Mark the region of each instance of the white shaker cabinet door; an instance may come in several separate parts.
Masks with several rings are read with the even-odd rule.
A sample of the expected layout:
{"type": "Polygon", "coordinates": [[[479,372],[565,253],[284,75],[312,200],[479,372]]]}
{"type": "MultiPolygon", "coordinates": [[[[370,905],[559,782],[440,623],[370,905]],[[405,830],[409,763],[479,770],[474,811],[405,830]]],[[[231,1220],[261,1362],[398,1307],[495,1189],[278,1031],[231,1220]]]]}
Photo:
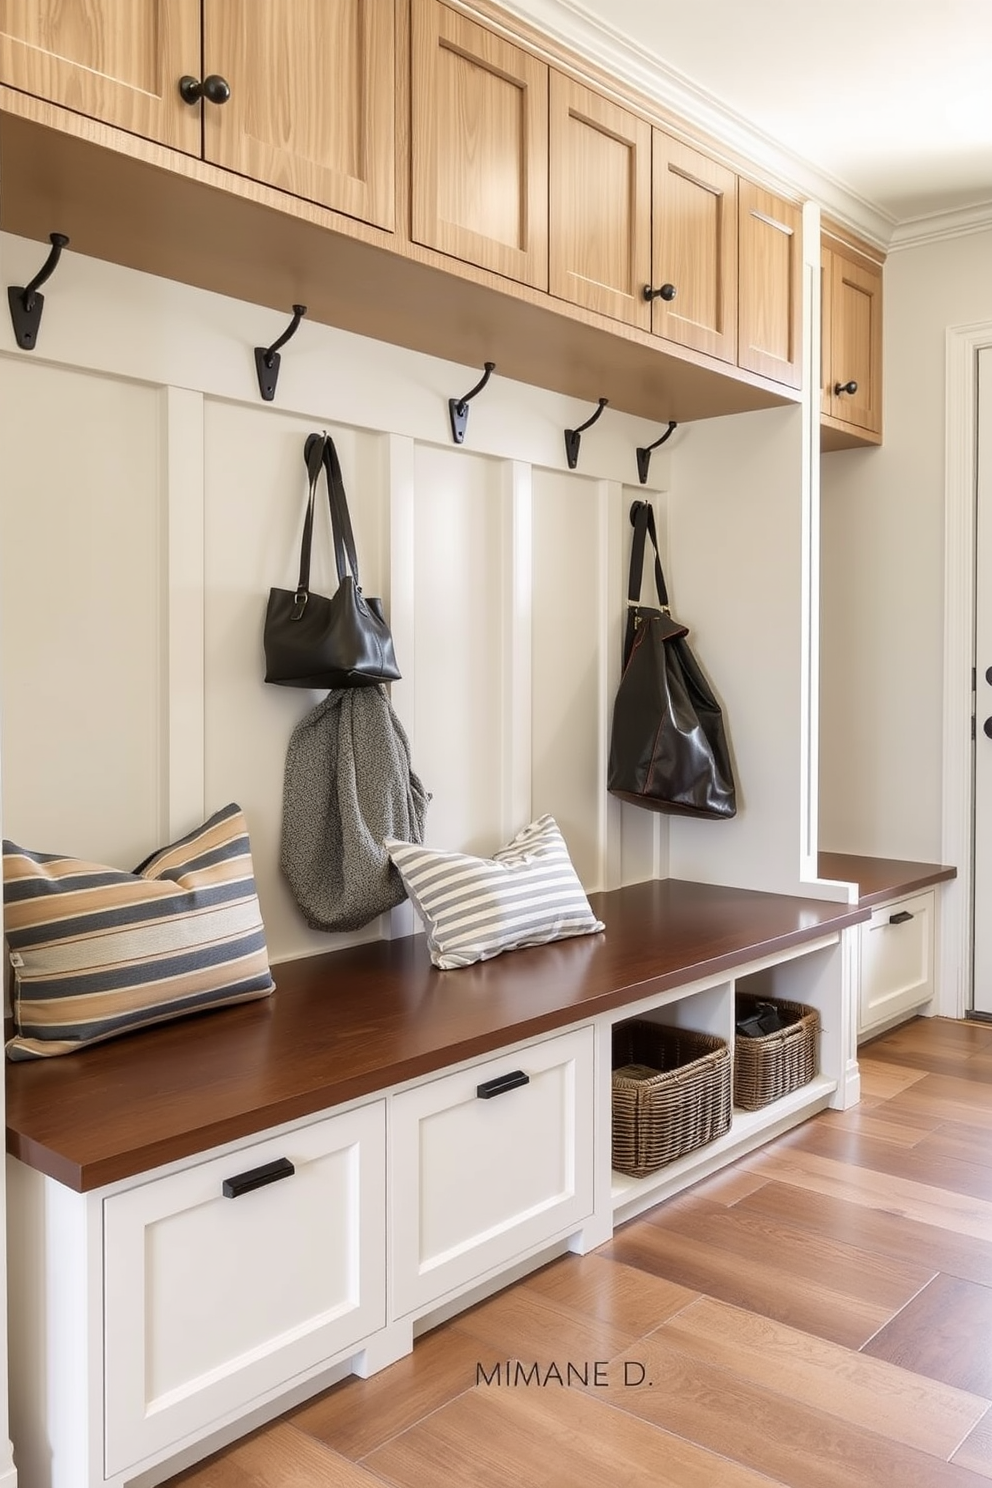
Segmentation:
{"type": "Polygon", "coordinates": [[[467,1285],[544,1243],[578,1228],[593,1209],[593,1031],[588,1026],[497,1057],[393,1096],[390,1118],[392,1217],[392,1313],[398,1318],[467,1285]]]}
{"type": "Polygon", "coordinates": [[[931,889],[916,896],[890,901],[875,908],[870,920],[860,926],[860,1004],[859,1033],[864,1034],[903,1015],[907,1016],[932,998],[934,991],[934,962],[936,891],[931,889]]]}
{"type": "Polygon", "coordinates": [[[384,1102],[378,1101],[108,1197],[104,1204],[106,1423],[106,1471],[111,1475],[237,1411],[256,1398],[349,1349],[385,1324],[385,1159],[384,1102]]]}

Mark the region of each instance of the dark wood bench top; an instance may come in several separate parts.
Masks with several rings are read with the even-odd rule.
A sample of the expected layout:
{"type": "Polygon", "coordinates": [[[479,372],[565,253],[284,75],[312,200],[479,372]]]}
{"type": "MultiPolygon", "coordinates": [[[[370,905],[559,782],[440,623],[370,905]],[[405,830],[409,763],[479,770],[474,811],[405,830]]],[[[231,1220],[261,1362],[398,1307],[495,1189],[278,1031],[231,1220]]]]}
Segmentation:
{"type": "Polygon", "coordinates": [[[876,858],[856,855],[821,852],[818,856],[818,874],[821,879],[853,882],[859,887],[859,905],[869,907],[899,895],[908,894],[956,877],[957,868],[921,862],[876,858]]]}
{"type": "Polygon", "coordinates": [[[512,953],[461,970],[441,972],[431,967],[423,936],[384,940],[274,966],[277,990],[269,999],[187,1018],[66,1056],[7,1065],[7,1147],[19,1160],[82,1192],[425,1075],[796,945],[867,918],[864,907],[665,879],[589,896],[606,932],[512,953]]]}

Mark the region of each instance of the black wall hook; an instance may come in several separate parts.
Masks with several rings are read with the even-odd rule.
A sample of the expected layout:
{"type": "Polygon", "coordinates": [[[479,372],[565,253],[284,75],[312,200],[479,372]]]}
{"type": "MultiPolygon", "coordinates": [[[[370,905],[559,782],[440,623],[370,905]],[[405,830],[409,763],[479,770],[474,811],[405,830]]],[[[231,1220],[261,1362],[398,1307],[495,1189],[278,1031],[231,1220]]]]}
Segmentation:
{"type": "Polygon", "coordinates": [[[640,483],[645,485],[648,476],[651,452],[666,442],[678,426],[676,422],[670,420],[667,429],[656,441],[645,447],[637,447],[636,452],[637,466],[640,483]]]}
{"type": "Polygon", "coordinates": [[[293,319],[283,334],[268,348],[255,347],[254,353],[260,393],[263,400],[272,402],[276,389],[280,362],[279,349],[287,343],[297,330],[301,320],[307,312],[307,305],[293,304],[293,319]]]}
{"type": "Polygon", "coordinates": [[[598,420],[609,400],[605,398],[600,398],[597,409],[586,422],[575,429],[565,429],[564,436],[567,462],[569,469],[576,469],[579,454],[581,433],[590,427],[598,420]]]}
{"type": "Polygon", "coordinates": [[[484,365],[484,373],[480,381],[467,393],[460,398],[448,399],[450,421],[453,441],[457,444],[463,443],[466,433],[469,401],[485,387],[495,369],[495,363],[487,361],[484,365]]]}
{"type": "Polygon", "coordinates": [[[8,287],[8,302],[16,340],[21,349],[31,350],[35,348],[45,297],[38,292],[38,287],[48,279],[56,267],[63,249],[69,242],[69,236],[54,232],[49,235],[51,250],[42,268],[26,287],[8,287]]]}

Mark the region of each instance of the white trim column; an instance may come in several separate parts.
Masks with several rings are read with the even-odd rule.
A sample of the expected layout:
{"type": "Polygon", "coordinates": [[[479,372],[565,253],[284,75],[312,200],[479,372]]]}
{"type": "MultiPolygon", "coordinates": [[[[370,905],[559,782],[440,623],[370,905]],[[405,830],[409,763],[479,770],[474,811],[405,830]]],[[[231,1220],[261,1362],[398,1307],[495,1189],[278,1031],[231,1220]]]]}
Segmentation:
{"type": "Polygon", "coordinates": [[[941,860],[957,865],[957,877],[945,885],[942,897],[939,991],[934,1011],[946,1017],[961,1017],[970,1005],[973,937],[972,916],[973,717],[974,695],[975,534],[977,357],[979,349],[992,344],[992,323],[949,328],[946,337],[944,635],[942,831],[941,860]]]}

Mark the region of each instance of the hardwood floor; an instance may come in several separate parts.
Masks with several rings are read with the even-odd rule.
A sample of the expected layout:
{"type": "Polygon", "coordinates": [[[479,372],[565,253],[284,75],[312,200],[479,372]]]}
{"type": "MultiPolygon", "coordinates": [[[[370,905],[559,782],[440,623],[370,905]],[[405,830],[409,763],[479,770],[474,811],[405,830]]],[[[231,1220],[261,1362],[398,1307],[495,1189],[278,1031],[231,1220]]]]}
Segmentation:
{"type": "Polygon", "coordinates": [[[970,1488],[992,1480],[992,1025],[917,1019],[861,1050],[863,1100],[848,1113],[826,1112],[617,1231],[612,1241],[586,1257],[566,1256],[419,1340],[412,1355],[367,1381],[352,1378],[171,1482],[188,1488],[504,1488],[507,1483],[536,1488],[770,1488],[970,1488]]]}

